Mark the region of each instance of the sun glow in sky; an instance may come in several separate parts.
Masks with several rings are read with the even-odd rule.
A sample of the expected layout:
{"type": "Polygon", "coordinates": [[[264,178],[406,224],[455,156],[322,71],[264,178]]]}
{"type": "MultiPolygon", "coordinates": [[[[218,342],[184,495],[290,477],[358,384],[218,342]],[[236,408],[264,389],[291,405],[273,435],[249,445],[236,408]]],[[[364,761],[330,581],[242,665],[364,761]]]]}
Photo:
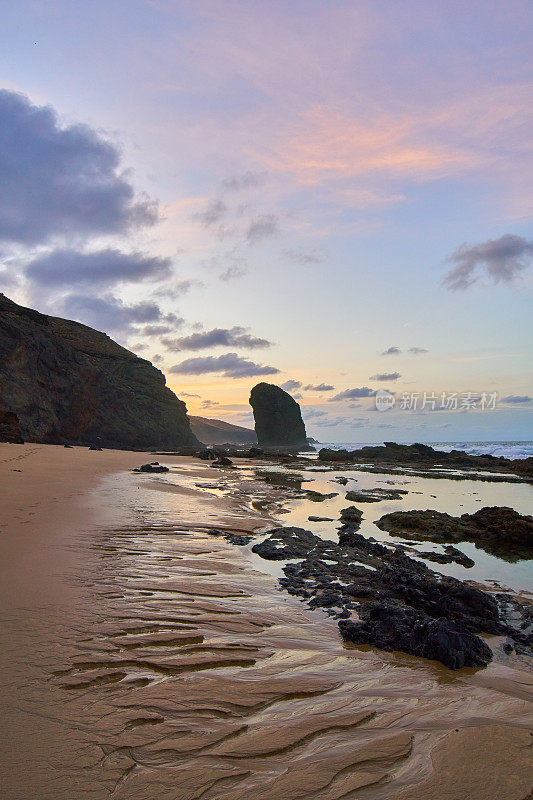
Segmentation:
{"type": "Polygon", "coordinates": [[[114,0],[25,2],[1,3],[0,98],[0,289],[14,300],[98,327],[159,367],[192,413],[250,425],[249,390],[260,379],[287,385],[300,402],[309,434],[322,441],[531,439],[531,259],[531,6],[521,0],[470,2],[274,0],[114,0]],[[424,392],[499,393],[496,410],[400,410],[400,396],[424,392]],[[374,392],[386,388],[398,399],[395,410],[376,413],[374,392]]]}

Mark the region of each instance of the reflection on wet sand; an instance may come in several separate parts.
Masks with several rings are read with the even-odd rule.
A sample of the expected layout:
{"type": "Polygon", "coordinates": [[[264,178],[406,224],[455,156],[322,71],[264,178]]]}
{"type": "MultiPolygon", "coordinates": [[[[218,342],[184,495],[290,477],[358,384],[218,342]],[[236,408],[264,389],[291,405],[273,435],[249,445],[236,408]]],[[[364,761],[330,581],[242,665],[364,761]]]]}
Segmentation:
{"type": "Polygon", "coordinates": [[[253,569],[247,548],[233,547],[212,530],[262,530],[269,520],[251,509],[249,482],[235,474],[216,477],[229,483],[224,499],[193,487],[194,482],[213,482],[215,470],[180,459],[167,459],[176,465],[169,479],[121,472],[108,475],[92,492],[83,511],[53,537],[56,583],[36,604],[28,594],[2,609],[8,682],[6,721],[14,735],[3,757],[5,796],[8,800],[94,798],[242,800],[252,794],[258,800],[369,798],[525,798],[529,792],[528,675],[499,663],[479,672],[465,670],[455,674],[432,662],[343,645],[335,622],[278,590],[275,578],[253,569]]]}

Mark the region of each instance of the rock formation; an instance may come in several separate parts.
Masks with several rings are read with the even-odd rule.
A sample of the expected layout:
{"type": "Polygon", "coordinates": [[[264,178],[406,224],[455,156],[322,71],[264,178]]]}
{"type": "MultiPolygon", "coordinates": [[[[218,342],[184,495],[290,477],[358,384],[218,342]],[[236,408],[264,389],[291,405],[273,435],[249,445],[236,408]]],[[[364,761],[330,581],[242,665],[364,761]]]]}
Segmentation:
{"type": "MultiPolygon", "coordinates": [[[[124,449],[174,449],[186,446],[197,447],[199,443],[191,430],[185,406],[165,384],[165,376],[148,361],[138,357],[112,340],[106,335],[80,323],[48,316],[16,304],[0,293],[0,395],[3,415],[8,412],[18,417],[19,435],[25,440],[36,442],[82,444],[124,449]]],[[[7,440],[4,421],[0,427],[0,438],[7,440]]]]}
{"type": "Polygon", "coordinates": [[[189,418],[192,430],[195,436],[201,441],[208,445],[235,444],[252,445],[257,444],[257,437],[254,430],[244,427],[231,424],[221,420],[214,419],[191,415],[189,418]]]}
{"type": "Polygon", "coordinates": [[[278,386],[262,382],[253,387],[249,401],[253,410],[258,443],[260,447],[275,448],[288,448],[309,449],[306,437],[306,431],[302,418],[299,404],[286,392],[278,386]]]}

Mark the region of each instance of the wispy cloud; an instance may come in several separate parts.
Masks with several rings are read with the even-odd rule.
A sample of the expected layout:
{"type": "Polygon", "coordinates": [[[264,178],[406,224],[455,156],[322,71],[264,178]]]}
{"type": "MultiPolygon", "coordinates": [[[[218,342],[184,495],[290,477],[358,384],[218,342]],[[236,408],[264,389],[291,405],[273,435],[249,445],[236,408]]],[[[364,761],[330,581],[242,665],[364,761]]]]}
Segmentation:
{"type": "Polygon", "coordinates": [[[511,234],[507,234],[497,239],[488,241],[475,245],[463,244],[446,260],[455,265],[445,276],[443,282],[446,287],[453,291],[466,289],[478,280],[480,274],[485,273],[493,283],[510,283],[528,267],[532,260],[533,254],[533,241],[528,241],[523,237],[511,234]]]}
{"type": "Polygon", "coordinates": [[[397,355],[401,354],[401,349],[395,346],[392,346],[387,349],[380,354],[383,356],[393,355],[397,355]]]}
{"type": "Polygon", "coordinates": [[[332,385],[324,383],[322,383],[315,385],[309,384],[303,387],[304,391],[310,391],[325,392],[334,390],[335,387],[332,385]]]}
{"type": "Polygon", "coordinates": [[[113,248],[91,252],[81,252],[71,249],[58,249],[38,257],[30,262],[26,270],[26,276],[39,285],[51,287],[86,285],[111,286],[120,282],[133,282],[147,280],[159,280],[170,275],[171,262],[169,258],[157,257],[138,252],[125,253],[113,248]]]}
{"type": "Polygon", "coordinates": [[[273,214],[263,214],[251,220],[248,226],[246,234],[246,239],[249,244],[255,244],[265,239],[271,238],[277,235],[278,231],[278,218],[273,214]]]}
{"type": "Polygon", "coordinates": [[[398,380],[402,376],[397,372],[390,373],[378,373],[370,377],[370,380],[373,380],[381,382],[394,381],[398,380]]]}
{"type": "Polygon", "coordinates": [[[281,388],[289,392],[298,389],[302,387],[302,383],[298,380],[290,379],[281,384],[281,388]]]}

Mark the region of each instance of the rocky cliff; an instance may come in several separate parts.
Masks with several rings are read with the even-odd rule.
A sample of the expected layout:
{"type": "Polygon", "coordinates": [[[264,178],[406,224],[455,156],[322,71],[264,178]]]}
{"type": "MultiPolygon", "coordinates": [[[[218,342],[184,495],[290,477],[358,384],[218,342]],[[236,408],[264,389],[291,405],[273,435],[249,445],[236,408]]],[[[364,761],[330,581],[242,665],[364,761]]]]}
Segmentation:
{"type": "Polygon", "coordinates": [[[308,449],[305,426],[303,422],[299,404],[286,392],[278,386],[262,382],[258,384],[252,389],[249,401],[253,410],[257,437],[259,446],[264,447],[282,447],[308,449]]]}
{"type": "MultiPolygon", "coordinates": [[[[74,443],[124,449],[173,449],[199,444],[191,430],[185,406],[165,384],[165,376],[149,362],[136,356],[100,332],[76,322],[48,316],[16,304],[0,293],[0,416],[13,413],[18,419],[18,428],[24,440],[48,443],[74,443]]],[[[12,417],[8,417],[9,429],[15,431],[12,417]]]]}
{"type": "Polygon", "coordinates": [[[195,436],[202,442],[209,445],[230,444],[243,444],[252,445],[257,444],[257,437],[254,430],[248,428],[235,425],[220,420],[190,415],[189,418],[192,430],[195,436]]]}

